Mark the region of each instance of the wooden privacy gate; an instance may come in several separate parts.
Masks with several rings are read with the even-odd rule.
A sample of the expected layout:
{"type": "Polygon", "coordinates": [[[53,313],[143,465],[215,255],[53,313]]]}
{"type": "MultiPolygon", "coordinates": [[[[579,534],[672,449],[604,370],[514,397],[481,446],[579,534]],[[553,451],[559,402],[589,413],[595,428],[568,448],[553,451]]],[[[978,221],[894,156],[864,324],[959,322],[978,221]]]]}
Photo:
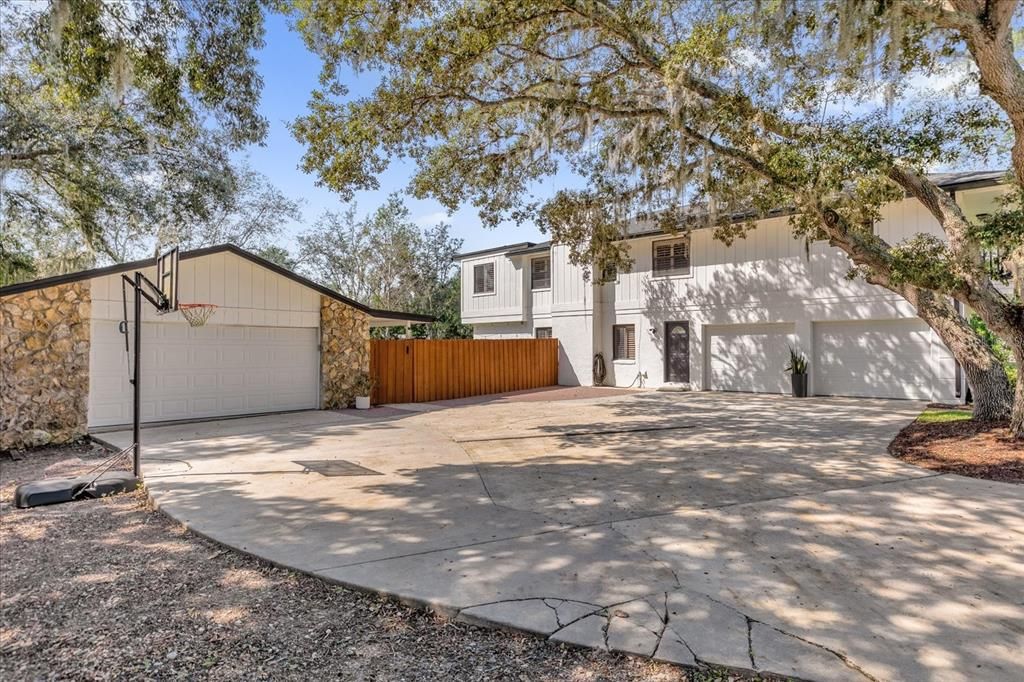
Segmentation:
{"type": "Polygon", "coordinates": [[[371,341],[370,373],[375,383],[371,398],[374,404],[433,401],[521,390],[556,385],[558,381],[558,339],[550,339],[468,340],[459,339],[439,340],[415,339],[379,340],[371,341]]]}

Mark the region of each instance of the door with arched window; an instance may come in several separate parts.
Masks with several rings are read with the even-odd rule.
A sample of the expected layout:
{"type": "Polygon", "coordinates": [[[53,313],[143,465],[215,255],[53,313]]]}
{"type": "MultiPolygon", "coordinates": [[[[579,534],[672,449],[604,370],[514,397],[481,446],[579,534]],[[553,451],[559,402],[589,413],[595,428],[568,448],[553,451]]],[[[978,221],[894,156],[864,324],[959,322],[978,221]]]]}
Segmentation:
{"type": "Polygon", "coordinates": [[[689,321],[670,321],[665,323],[665,382],[688,383],[690,379],[689,344],[689,321]]]}

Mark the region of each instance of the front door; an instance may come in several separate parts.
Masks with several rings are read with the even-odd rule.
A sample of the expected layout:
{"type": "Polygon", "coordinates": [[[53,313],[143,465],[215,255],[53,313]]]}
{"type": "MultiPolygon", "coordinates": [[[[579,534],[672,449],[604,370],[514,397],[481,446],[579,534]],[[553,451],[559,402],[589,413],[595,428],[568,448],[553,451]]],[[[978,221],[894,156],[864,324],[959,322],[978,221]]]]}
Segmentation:
{"type": "Polygon", "coordinates": [[[673,321],[665,323],[666,352],[665,359],[665,381],[675,383],[688,383],[690,379],[689,346],[689,323],[685,321],[673,321]]]}

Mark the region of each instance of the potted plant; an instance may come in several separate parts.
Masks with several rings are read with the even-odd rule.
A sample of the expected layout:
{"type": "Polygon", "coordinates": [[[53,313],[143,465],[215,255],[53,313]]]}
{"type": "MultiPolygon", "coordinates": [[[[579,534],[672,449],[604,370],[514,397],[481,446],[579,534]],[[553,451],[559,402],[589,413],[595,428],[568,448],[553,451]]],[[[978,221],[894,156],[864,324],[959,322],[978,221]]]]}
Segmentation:
{"type": "Polygon", "coordinates": [[[354,380],[352,388],[355,394],[355,405],[356,409],[370,409],[370,398],[374,383],[373,379],[367,372],[360,372],[354,380]]]}
{"type": "Polygon", "coordinates": [[[807,396],[808,374],[807,376],[808,362],[806,356],[801,352],[789,347],[790,357],[785,370],[791,373],[792,391],[792,395],[799,398],[807,396]]]}

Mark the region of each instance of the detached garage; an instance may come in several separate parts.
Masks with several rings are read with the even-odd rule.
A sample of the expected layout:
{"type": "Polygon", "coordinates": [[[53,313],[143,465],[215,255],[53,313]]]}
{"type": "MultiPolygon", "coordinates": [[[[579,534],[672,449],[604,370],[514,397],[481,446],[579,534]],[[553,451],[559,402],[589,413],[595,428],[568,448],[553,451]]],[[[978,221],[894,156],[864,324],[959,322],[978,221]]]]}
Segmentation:
{"type": "MultiPolygon", "coordinates": [[[[216,311],[205,327],[189,327],[177,312],[161,316],[144,305],[142,341],[142,420],[149,423],[305,409],[345,407],[353,397],[349,386],[358,373],[369,370],[369,328],[429,322],[430,317],[371,309],[231,244],[182,253],[179,274],[179,300],[217,305],[216,311]]],[[[139,270],[153,280],[154,263],[146,260],[22,283],[0,289],[0,315],[3,323],[0,357],[0,450],[66,441],[83,435],[88,429],[122,426],[131,422],[131,396],[125,340],[118,327],[123,315],[121,276],[139,270]]]]}

